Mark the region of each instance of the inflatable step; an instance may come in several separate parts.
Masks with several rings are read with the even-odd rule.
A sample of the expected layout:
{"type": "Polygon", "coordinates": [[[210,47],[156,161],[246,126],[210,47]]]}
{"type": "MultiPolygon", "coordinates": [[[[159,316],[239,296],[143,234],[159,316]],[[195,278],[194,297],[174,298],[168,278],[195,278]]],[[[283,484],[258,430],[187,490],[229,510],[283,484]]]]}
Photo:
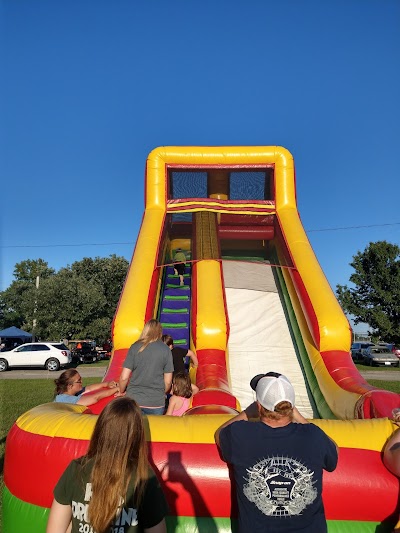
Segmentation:
{"type": "Polygon", "coordinates": [[[159,320],[163,324],[164,324],[168,323],[172,325],[169,327],[186,327],[188,324],[189,318],[188,313],[183,314],[179,313],[165,313],[161,312],[159,320]],[[177,324],[177,326],[174,325],[177,324]]]}

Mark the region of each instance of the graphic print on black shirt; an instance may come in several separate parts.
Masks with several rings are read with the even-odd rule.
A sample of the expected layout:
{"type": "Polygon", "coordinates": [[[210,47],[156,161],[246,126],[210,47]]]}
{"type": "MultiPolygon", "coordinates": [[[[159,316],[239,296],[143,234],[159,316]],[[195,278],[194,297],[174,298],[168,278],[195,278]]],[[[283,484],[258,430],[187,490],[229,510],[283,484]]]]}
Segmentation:
{"type": "Polygon", "coordinates": [[[287,457],[270,457],[259,462],[247,470],[248,475],[243,486],[243,493],[250,502],[254,503],[264,515],[277,517],[294,516],[301,515],[305,508],[317,499],[317,490],[314,486],[313,472],[297,460],[287,457]]]}

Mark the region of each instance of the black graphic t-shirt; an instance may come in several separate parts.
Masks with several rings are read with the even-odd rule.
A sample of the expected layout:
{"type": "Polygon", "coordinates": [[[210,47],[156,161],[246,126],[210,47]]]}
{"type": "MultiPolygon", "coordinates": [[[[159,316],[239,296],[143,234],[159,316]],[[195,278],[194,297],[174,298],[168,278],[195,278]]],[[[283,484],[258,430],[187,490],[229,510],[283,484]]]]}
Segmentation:
{"type": "MultiPolygon", "coordinates": [[[[149,477],[140,507],[136,509],[134,502],[132,482],[133,474],[128,488],[126,500],[121,507],[109,531],[111,533],[137,533],[143,531],[143,528],[151,528],[158,524],[168,513],[167,503],[159,483],[153,472],[149,467],[149,477]]],[[[54,496],[57,502],[64,505],[70,505],[72,509],[72,533],[95,533],[88,520],[88,506],[91,495],[90,475],[93,464],[90,460],[83,468],[81,464],[82,458],[70,462],[54,489],[54,496]]]]}
{"type": "Polygon", "coordinates": [[[324,533],[327,529],[322,499],[322,470],[333,471],[337,464],[337,454],[335,445],[322,430],[313,424],[299,424],[293,423],[281,428],[272,428],[261,422],[252,422],[238,421],[220,431],[220,445],[224,459],[233,465],[237,490],[239,513],[239,532],[244,533],[252,532],[287,533],[291,532],[324,533]]]}

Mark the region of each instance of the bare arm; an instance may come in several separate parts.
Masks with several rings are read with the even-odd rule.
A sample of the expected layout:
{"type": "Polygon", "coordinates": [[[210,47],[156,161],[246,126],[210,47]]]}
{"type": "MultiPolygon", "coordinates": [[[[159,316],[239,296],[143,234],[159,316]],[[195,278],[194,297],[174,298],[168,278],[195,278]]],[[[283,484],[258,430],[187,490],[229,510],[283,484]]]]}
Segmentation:
{"type": "Polygon", "coordinates": [[[192,393],[193,395],[198,393],[199,391],[199,389],[195,384],[191,383],[192,393]]]}
{"type": "Polygon", "coordinates": [[[254,401],[253,403],[248,406],[245,410],[246,415],[248,420],[253,419],[257,419],[258,421],[260,417],[259,410],[259,406],[257,401],[254,401]]]}
{"type": "Polygon", "coordinates": [[[248,421],[251,419],[259,419],[259,407],[257,401],[256,401],[251,404],[243,411],[223,424],[223,425],[218,428],[214,436],[216,444],[219,446],[219,439],[220,431],[224,428],[235,422],[243,420],[244,421],[248,421]]]}
{"type": "Polygon", "coordinates": [[[299,423],[302,424],[309,424],[309,421],[301,415],[297,408],[295,406],[293,409],[293,422],[299,423]]]}
{"type": "Polygon", "coordinates": [[[163,520],[158,524],[157,525],[150,528],[144,528],[144,533],[167,533],[165,519],[161,519],[163,520]]]}
{"type": "Polygon", "coordinates": [[[248,416],[247,418],[246,410],[244,410],[234,417],[227,421],[219,427],[216,431],[214,436],[217,446],[221,445],[220,444],[219,435],[220,435],[220,431],[224,428],[235,422],[243,420],[248,422],[248,416]]]}
{"type": "Polygon", "coordinates": [[[198,365],[198,359],[196,355],[192,350],[188,350],[187,355],[189,356],[194,367],[197,367],[198,365]]]}
{"type": "Polygon", "coordinates": [[[387,442],[384,448],[383,455],[383,461],[386,467],[391,472],[395,475],[400,477],[400,429],[397,429],[392,435],[387,442]]]}
{"type": "Polygon", "coordinates": [[[51,508],[46,530],[46,533],[67,533],[71,531],[71,524],[72,510],[70,505],[63,505],[59,503],[54,499],[51,508]]]}
{"type": "Polygon", "coordinates": [[[119,379],[119,388],[120,394],[124,393],[126,391],[127,385],[131,375],[131,370],[127,368],[123,368],[119,379]]]}
{"type": "Polygon", "coordinates": [[[171,388],[172,382],[173,373],[172,372],[170,373],[164,373],[164,379],[165,389],[165,393],[167,393],[169,392],[171,388]]]}
{"type": "Polygon", "coordinates": [[[172,395],[169,401],[167,412],[165,414],[170,416],[172,415],[177,402],[177,397],[172,395]]]}
{"type": "Polygon", "coordinates": [[[90,406],[97,402],[101,399],[117,394],[119,391],[118,386],[113,388],[106,388],[100,389],[94,394],[83,394],[77,402],[78,405],[90,406]]]}
{"type": "Polygon", "coordinates": [[[118,383],[114,381],[110,381],[108,382],[103,382],[95,384],[91,384],[85,387],[85,392],[93,391],[96,390],[108,387],[109,388],[113,388],[117,386],[119,384],[118,383]]]}

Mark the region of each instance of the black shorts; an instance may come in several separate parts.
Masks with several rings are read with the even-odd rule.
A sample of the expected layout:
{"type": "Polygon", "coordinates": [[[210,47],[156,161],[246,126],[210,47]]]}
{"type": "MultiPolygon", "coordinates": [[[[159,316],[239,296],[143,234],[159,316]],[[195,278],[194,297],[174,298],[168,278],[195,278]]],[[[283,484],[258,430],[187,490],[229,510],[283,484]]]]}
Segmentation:
{"type": "Polygon", "coordinates": [[[184,275],[185,273],[185,264],[183,263],[175,263],[174,266],[178,273],[178,275],[184,275]]]}

